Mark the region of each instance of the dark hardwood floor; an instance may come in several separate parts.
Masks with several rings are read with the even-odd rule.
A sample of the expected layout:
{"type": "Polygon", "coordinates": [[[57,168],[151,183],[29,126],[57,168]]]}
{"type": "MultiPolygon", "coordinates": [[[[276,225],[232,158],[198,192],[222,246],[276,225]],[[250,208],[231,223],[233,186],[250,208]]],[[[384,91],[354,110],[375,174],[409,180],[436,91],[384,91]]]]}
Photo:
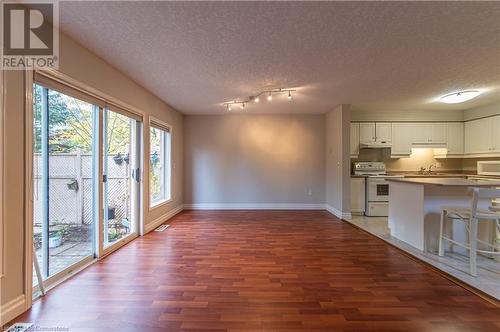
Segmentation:
{"type": "Polygon", "coordinates": [[[187,211],[171,219],[172,226],[162,233],[152,233],[136,240],[62,284],[44,298],[36,302],[31,310],[16,320],[33,322],[42,327],[66,327],[73,331],[210,331],[454,331],[500,331],[500,309],[407,257],[383,242],[321,211],[187,211]]]}

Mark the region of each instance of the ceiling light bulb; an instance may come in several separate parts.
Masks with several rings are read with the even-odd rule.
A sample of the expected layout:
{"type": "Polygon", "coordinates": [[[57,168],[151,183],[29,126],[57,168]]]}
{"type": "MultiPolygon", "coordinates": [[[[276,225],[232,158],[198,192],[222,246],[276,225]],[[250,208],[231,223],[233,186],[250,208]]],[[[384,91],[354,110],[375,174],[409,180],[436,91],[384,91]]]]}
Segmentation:
{"type": "Polygon", "coordinates": [[[268,96],[267,98],[269,102],[270,101],[272,100],[272,94],[270,91],[268,96]]]}
{"type": "Polygon", "coordinates": [[[257,104],[258,103],[260,99],[259,98],[258,96],[254,98],[254,100],[257,104]]]}
{"type": "Polygon", "coordinates": [[[288,95],[288,99],[291,100],[292,98],[291,91],[287,91],[289,92],[288,95]]]}
{"type": "Polygon", "coordinates": [[[461,103],[472,99],[478,96],[481,93],[477,90],[468,90],[466,91],[461,91],[446,95],[440,98],[441,102],[450,104],[461,103]]]}

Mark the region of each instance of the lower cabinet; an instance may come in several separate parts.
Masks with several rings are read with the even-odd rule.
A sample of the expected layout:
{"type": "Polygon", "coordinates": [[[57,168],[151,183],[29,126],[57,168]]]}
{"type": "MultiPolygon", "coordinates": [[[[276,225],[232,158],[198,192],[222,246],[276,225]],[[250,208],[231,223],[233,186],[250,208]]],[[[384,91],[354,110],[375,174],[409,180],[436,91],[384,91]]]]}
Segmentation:
{"type": "Polygon", "coordinates": [[[363,215],[365,211],[365,177],[352,177],[351,180],[351,213],[358,215],[363,215]]]}

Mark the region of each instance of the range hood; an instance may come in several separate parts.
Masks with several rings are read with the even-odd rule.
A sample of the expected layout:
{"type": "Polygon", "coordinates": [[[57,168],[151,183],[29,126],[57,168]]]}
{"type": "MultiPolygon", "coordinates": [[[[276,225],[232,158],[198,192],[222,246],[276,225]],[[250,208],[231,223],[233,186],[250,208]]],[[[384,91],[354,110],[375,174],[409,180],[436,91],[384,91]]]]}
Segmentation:
{"type": "Polygon", "coordinates": [[[388,142],[382,141],[380,142],[374,142],[364,143],[360,143],[360,148],[391,148],[392,146],[391,142],[388,142]]]}

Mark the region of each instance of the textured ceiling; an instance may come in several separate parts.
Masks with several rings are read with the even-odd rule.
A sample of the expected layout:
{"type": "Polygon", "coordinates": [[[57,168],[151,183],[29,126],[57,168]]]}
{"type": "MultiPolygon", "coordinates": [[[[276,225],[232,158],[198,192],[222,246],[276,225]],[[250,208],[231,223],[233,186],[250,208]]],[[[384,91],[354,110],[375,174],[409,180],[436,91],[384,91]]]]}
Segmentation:
{"type": "Polygon", "coordinates": [[[500,2],[199,2],[60,2],[62,30],[181,112],[195,114],[224,112],[221,102],[246,97],[266,88],[298,88],[293,102],[288,102],[285,96],[247,107],[245,113],[322,113],[341,103],[350,103],[355,109],[412,110],[447,110],[468,108],[500,100],[500,2]],[[485,89],[483,95],[473,101],[457,105],[446,105],[435,101],[440,95],[462,89],[485,89]]]}

